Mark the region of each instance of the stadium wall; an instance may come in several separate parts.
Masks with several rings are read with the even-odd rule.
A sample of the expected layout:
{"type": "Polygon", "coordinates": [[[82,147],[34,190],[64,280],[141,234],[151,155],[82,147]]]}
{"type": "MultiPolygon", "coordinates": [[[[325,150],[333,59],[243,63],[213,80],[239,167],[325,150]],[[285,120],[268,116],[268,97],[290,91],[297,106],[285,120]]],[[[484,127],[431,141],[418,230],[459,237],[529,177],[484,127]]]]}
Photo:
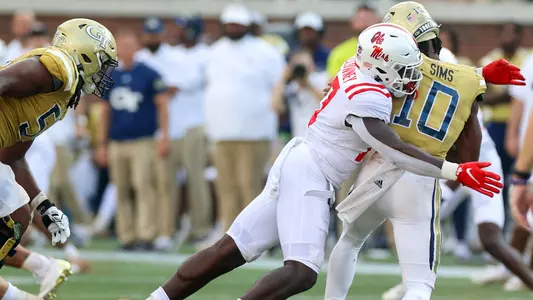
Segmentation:
{"type": "MultiPolygon", "coordinates": [[[[10,15],[14,10],[29,9],[35,10],[40,19],[52,29],[67,18],[77,16],[89,17],[100,21],[112,30],[125,26],[142,30],[142,18],[154,15],[168,17],[167,22],[171,22],[171,16],[190,15],[200,12],[207,18],[207,32],[216,38],[220,31],[216,19],[221,9],[231,1],[221,0],[216,1],[200,0],[58,0],[39,1],[29,0],[17,0],[4,3],[0,6],[0,37],[6,40],[10,39],[10,15]]],[[[499,35],[499,24],[511,21],[526,25],[524,45],[533,47],[533,17],[532,19],[533,3],[507,2],[503,3],[475,4],[440,3],[440,2],[426,4],[427,8],[437,20],[456,29],[459,34],[461,45],[461,54],[476,61],[486,53],[498,45],[499,35]]],[[[332,47],[351,35],[347,21],[357,4],[357,1],[334,0],[249,0],[243,2],[251,8],[264,12],[273,21],[291,22],[297,13],[308,10],[320,12],[325,18],[328,26],[326,43],[332,47]]],[[[384,13],[394,2],[390,1],[379,1],[377,7],[380,13],[384,13]]]]}

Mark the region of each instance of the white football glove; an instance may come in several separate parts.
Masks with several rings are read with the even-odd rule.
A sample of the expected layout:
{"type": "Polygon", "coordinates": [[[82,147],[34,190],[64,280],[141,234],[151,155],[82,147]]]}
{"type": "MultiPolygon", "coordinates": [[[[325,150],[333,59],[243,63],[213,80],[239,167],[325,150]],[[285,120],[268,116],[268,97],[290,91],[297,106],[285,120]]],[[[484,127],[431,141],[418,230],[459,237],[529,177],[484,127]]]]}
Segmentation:
{"type": "Polygon", "coordinates": [[[65,243],[70,235],[69,221],[67,216],[60,210],[52,204],[49,200],[45,200],[41,205],[39,205],[38,209],[41,214],[42,221],[45,226],[52,235],[52,246],[59,242],[65,243]]]}

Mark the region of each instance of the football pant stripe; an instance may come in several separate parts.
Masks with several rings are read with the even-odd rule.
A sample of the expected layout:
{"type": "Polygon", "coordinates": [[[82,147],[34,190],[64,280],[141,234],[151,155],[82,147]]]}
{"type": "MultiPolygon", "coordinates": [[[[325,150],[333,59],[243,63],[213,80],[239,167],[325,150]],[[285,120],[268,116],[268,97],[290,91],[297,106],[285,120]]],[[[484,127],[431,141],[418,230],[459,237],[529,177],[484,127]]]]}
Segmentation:
{"type": "Polygon", "coordinates": [[[429,265],[431,270],[436,274],[439,263],[440,257],[441,236],[440,227],[440,203],[441,193],[439,183],[437,178],[435,180],[432,198],[432,212],[430,224],[430,242],[429,265]]]}

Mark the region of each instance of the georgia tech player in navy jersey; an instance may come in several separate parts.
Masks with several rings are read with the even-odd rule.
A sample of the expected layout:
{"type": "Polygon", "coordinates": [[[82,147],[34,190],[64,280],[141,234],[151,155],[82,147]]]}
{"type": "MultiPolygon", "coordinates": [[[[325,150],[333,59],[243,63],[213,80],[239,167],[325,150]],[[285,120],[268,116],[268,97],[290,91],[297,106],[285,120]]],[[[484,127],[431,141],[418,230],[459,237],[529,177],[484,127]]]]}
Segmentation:
{"type": "MultiPolygon", "coordinates": [[[[6,257],[13,255],[22,235],[28,226],[33,210],[38,211],[46,228],[52,235],[52,243],[65,242],[70,234],[68,219],[40,190],[34,180],[24,158],[25,154],[32,144],[33,139],[63,118],[69,108],[75,108],[79,101],[82,92],[103,96],[114,83],[109,77],[117,64],[115,41],[109,30],[97,22],[87,19],[72,19],[59,25],[50,47],[33,50],[0,67],[0,140],[0,181],[2,185],[0,192],[0,218],[0,266],[6,257]]],[[[0,295],[9,288],[0,282],[0,295]]]]}

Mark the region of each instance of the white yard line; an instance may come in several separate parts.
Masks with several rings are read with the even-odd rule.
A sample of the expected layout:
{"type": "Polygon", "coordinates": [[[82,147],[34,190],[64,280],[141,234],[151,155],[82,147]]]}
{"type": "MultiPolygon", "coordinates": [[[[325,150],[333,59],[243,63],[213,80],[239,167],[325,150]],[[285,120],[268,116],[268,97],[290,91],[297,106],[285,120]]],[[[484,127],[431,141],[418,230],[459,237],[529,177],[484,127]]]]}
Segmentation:
{"type": "MultiPolygon", "coordinates": [[[[93,261],[107,261],[144,263],[154,265],[177,266],[185,261],[190,255],[162,253],[131,253],[111,251],[98,251],[88,250],[82,252],[82,256],[86,259],[93,261]]],[[[371,275],[400,275],[400,270],[398,264],[384,263],[373,263],[360,261],[358,264],[357,273],[371,275]]],[[[472,272],[483,270],[481,267],[466,267],[444,266],[440,265],[438,271],[439,278],[469,278],[472,272]]],[[[246,264],[243,268],[257,270],[270,270],[280,267],[282,264],[281,260],[266,258],[262,258],[250,264],[246,264]]],[[[55,250],[47,250],[41,249],[35,251],[48,255],[58,257],[63,257],[63,253],[55,250]]],[[[324,265],[323,271],[327,271],[327,265],[324,265]]]]}

